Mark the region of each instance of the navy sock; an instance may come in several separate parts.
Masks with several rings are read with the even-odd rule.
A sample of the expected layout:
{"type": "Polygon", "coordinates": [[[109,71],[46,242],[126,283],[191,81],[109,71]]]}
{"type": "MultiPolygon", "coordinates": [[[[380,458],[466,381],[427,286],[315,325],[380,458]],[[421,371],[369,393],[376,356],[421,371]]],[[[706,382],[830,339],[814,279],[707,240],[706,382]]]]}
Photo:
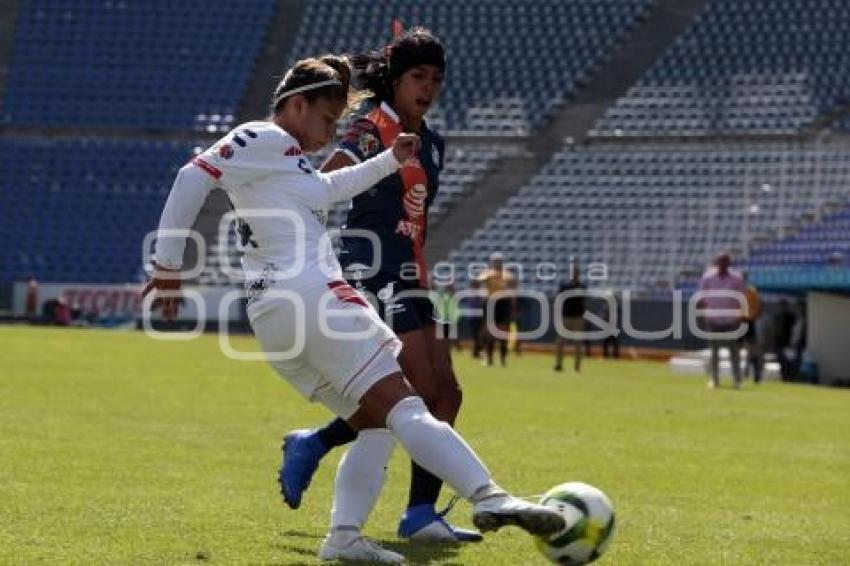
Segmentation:
{"type": "Polygon", "coordinates": [[[341,446],[353,441],[357,438],[357,433],[343,418],[336,418],[323,427],[316,430],[315,435],[328,451],[338,446],[341,446]]]}
{"type": "Polygon", "coordinates": [[[432,474],[411,460],[411,481],[409,495],[408,508],[416,505],[429,504],[433,506],[438,500],[443,481],[432,474]]]}

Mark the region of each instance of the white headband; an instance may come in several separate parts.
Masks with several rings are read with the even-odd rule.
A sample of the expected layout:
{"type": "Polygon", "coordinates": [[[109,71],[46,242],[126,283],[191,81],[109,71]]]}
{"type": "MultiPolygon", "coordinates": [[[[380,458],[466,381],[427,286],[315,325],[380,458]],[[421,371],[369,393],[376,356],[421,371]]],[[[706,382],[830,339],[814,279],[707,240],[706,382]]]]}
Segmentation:
{"type": "Polygon", "coordinates": [[[276,99],[276,103],[278,103],[285,98],[295,94],[328,86],[337,85],[342,86],[342,83],[337,79],[328,79],[320,82],[309,84],[282,92],[276,99]]]}

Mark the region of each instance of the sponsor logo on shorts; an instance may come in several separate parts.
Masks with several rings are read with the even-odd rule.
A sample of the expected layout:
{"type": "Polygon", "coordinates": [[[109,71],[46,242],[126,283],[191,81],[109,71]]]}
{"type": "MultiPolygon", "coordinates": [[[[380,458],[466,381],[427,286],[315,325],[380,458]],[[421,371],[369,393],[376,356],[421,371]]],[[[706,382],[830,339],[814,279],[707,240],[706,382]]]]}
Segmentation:
{"type": "Polygon", "coordinates": [[[391,300],[394,294],[394,281],[390,281],[387,285],[380,289],[377,294],[378,299],[384,302],[387,302],[391,300]]]}
{"type": "Polygon", "coordinates": [[[385,313],[385,316],[389,316],[405,312],[406,308],[403,303],[390,303],[385,305],[384,309],[385,313]]]}

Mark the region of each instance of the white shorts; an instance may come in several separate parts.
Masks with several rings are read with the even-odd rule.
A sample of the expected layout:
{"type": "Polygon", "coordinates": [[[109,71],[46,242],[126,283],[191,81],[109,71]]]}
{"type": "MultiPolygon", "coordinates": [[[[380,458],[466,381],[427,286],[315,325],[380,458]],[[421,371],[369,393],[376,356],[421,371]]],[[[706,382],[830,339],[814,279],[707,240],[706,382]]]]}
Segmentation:
{"type": "Polygon", "coordinates": [[[401,350],[401,342],[363,297],[343,281],[330,281],[297,292],[273,287],[267,289],[260,305],[249,306],[248,312],[254,332],[272,366],[304,396],[312,402],[320,402],[341,418],[348,418],[356,412],[361,398],[377,381],[401,370],[395,358],[401,350]]]}

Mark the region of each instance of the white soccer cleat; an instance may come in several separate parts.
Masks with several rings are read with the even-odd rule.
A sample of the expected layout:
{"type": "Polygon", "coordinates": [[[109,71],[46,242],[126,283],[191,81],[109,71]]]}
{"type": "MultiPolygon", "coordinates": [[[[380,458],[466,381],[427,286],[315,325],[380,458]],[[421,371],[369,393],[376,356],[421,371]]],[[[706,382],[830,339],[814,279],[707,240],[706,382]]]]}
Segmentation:
{"type": "Polygon", "coordinates": [[[498,492],[477,502],[473,510],[473,523],[481,532],[494,531],[506,525],[516,525],[534,536],[549,536],[566,528],[566,521],[563,515],[552,508],[527,502],[512,496],[504,492],[498,492]]]}
{"type": "Polygon", "coordinates": [[[403,564],[405,560],[403,555],[384,548],[358,533],[350,536],[339,536],[331,533],[324,539],[319,552],[319,558],[324,561],[355,561],[388,564],[403,564]]]}

